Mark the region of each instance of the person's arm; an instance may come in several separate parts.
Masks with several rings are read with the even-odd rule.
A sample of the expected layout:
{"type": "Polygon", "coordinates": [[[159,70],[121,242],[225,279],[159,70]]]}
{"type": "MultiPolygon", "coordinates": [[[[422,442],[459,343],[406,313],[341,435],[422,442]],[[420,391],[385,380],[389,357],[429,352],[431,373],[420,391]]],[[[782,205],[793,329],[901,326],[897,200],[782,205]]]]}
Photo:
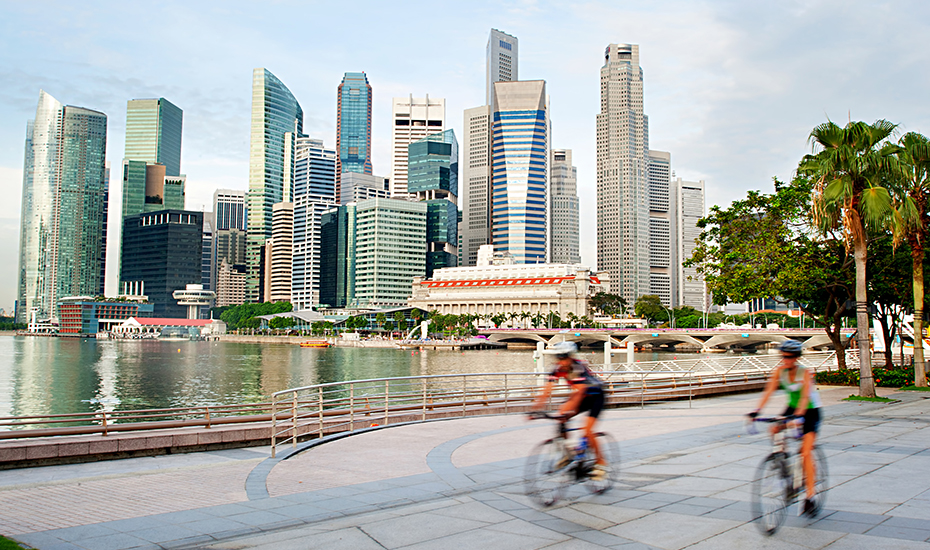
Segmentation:
{"type": "Polygon", "coordinates": [[[757,413],[761,411],[778,386],[778,380],[781,367],[777,367],[772,373],[766,385],[757,408],[753,413],[757,413]]]}
{"type": "Polygon", "coordinates": [[[807,407],[809,403],[809,397],[812,386],[812,377],[811,372],[804,368],[804,374],[802,384],[802,390],[797,407],[795,411],[795,416],[802,417],[805,415],[807,407]]]}
{"type": "Polygon", "coordinates": [[[552,392],[555,383],[550,379],[545,385],[540,393],[537,397],[531,409],[535,411],[542,410],[547,402],[552,392]]]}
{"type": "Polygon", "coordinates": [[[574,415],[578,409],[581,401],[586,393],[587,385],[580,383],[576,383],[571,385],[572,391],[571,396],[559,407],[559,414],[564,417],[574,415]]]}

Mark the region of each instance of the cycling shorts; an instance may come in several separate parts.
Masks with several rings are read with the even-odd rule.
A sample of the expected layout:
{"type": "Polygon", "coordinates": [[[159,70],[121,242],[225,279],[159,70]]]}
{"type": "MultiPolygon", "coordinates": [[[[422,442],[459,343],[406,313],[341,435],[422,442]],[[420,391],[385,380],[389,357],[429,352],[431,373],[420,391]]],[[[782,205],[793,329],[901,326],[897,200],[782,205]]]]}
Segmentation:
{"type": "MultiPolygon", "coordinates": [[[[821,419],[820,411],[819,408],[814,408],[810,409],[806,409],[804,417],[802,434],[812,433],[817,433],[821,419]]],[[[794,414],[794,407],[788,407],[783,414],[786,417],[794,414]]]]}
{"type": "Polygon", "coordinates": [[[603,408],[605,401],[605,397],[604,393],[600,388],[594,387],[595,388],[589,387],[585,390],[585,395],[580,404],[578,410],[578,414],[585,412],[588,412],[591,418],[597,418],[603,408]]]}

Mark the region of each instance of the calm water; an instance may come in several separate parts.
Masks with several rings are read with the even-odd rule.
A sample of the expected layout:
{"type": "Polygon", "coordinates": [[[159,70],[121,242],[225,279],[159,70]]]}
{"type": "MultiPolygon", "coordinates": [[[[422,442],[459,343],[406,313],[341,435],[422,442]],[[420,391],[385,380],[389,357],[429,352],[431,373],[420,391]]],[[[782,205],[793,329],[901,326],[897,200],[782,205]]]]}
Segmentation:
{"type": "MultiPolygon", "coordinates": [[[[527,372],[533,370],[532,350],[432,351],[415,352],[391,349],[357,348],[314,349],[284,344],[243,344],[239,343],[137,340],[123,341],[4,336],[0,336],[0,416],[16,416],[149,408],[195,406],[265,401],[272,392],[288,388],[328,382],[384,377],[482,372],[527,372]]],[[[636,360],[667,358],[672,354],[636,353],[636,360]]],[[[581,356],[593,363],[602,363],[603,354],[587,352],[581,356]]]]}

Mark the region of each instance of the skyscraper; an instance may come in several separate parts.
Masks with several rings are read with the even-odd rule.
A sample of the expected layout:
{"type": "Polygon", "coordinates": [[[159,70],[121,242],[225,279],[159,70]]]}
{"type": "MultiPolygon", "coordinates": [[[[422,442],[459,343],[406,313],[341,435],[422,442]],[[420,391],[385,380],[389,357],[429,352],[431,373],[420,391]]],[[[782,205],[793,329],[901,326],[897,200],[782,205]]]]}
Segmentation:
{"type": "Polygon", "coordinates": [[[338,88],[336,144],[337,155],[336,176],[336,195],[340,195],[341,173],[346,172],[354,172],[372,174],[371,151],[372,89],[364,72],[357,73],[347,72],[338,88]]]}
{"type": "Polygon", "coordinates": [[[458,144],[452,129],[426,137],[409,145],[409,171],[408,192],[415,193],[418,200],[427,204],[426,243],[427,247],[426,260],[426,277],[431,277],[434,270],[447,267],[457,267],[458,229],[458,209],[457,205],[458,185],[458,144]]]}
{"type": "Polygon", "coordinates": [[[289,202],[274,204],[273,211],[273,234],[271,244],[270,272],[265,275],[269,283],[270,294],[266,301],[275,302],[283,301],[291,302],[292,251],[294,230],[294,204],[289,202]]]}
{"type": "Polygon", "coordinates": [[[518,81],[518,38],[492,28],[489,37],[486,50],[486,104],[493,107],[494,82],[518,81]]]}
{"type": "Polygon", "coordinates": [[[414,98],[412,94],[405,98],[393,98],[392,103],[392,150],[393,158],[391,178],[391,196],[401,198],[407,195],[408,169],[408,146],[413,143],[431,134],[442,132],[445,128],[445,99],[430,98],[428,94],[423,98],[414,98]]]}
{"type": "Polygon", "coordinates": [[[351,302],[370,307],[401,307],[406,305],[411,292],[413,277],[425,276],[427,204],[420,202],[392,199],[369,199],[356,204],[354,297],[351,302]]]}
{"type": "Polygon", "coordinates": [[[103,276],[102,267],[106,167],[105,162],[107,118],[105,114],[80,107],[64,106],[45,91],[40,91],[35,120],[28,121],[25,147],[18,287],[17,322],[27,322],[34,311],[37,318],[58,317],[58,299],[68,296],[94,295],[98,293],[103,276]]]}
{"type": "Polygon", "coordinates": [[[678,274],[675,267],[678,263],[677,258],[674,206],[674,193],[670,186],[671,165],[670,161],[671,155],[667,152],[650,150],[648,154],[647,177],[647,199],[649,214],[649,230],[648,234],[649,250],[650,285],[648,294],[659,296],[663,304],[669,307],[677,306],[678,274]]]}
{"type": "Polygon", "coordinates": [[[706,288],[703,278],[699,274],[696,267],[682,267],[683,261],[690,259],[697,244],[696,242],[701,232],[697,225],[698,220],[705,216],[705,182],[701,180],[696,182],[685,181],[680,178],[676,178],[673,183],[676,197],[676,206],[675,210],[678,248],[677,277],[679,282],[678,289],[678,306],[690,306],[700,311],[707,311],[709,306],[706,288]]]}
{"type": "Polygon", "coordinates": [[[640,296],[650,292],[649,243],[649,212],[647,202],[648,122],[643,110],[643,71],[639,64],[639,46],[626,44],[610,44],[605,50],[605,62],[600,72],[601,108],[596,120],[597,170],[597,268],[610,274],[610,292],[620,295],[632,304],[640,296]]]}
{"type": "Polygon", "coordinates": [[[549,123],[545,81],[495,82],[491,131],[492,136],[491,205],[491,238],[496,251],[513,256],[515,263],[545,263],[547,259],[547,234],[548,228],[547,203],[549,140],[549,123]]]}
{"type": "Polygon", "coordinates": [[[464,132],[461,186],[462,190],[463,218],[460,231],[462,238],[460,243],[463,266],[476,266],[478,251],[482,245],[491,244],[490,176],[491,142],[490,124],[491,114],[489,105],[468,109],[464,113],[464,132]]]}
{"type": "Polygon", "coordinates": [[[183,111],[165,98],[128,100],[127,105],[126,135],[124,159],[145,162],[149,164],[164,164],[165,174],[169,176],[180,176],[180,170],[183,111]]]}
{"type": "Polygon", "coordinates": [[[213,224],[215,231],[232,229],[234,228],[243,231],[246,229],[246,212],[245,207],[246,195],[245,191],[226,189],[218,189],[214,192],[213,201],[213,211],[214,215],[213,224]]]}
{"type": "Polygon", "coordinates": [[[336,156],[335,151],[325,147],[322,140],[301,137],[297,142],[295,173],[293,256],[292,264],[291,301],[295,310],[304,310],[320,303],[320,271],[321,221],[323,212],[337,205],[335,194],[335,176],[336,156]]]}
{"type": "Polygon", "coordinates": [[[332,208],[324,212],[321,221],[320,304],[330,307],[341,308],[350,304],[354,298],[354,291],[356,267],[356,240],[355,236],[356,224],[356,202],[332,208]]]}
{"type": "Polygon", "coordinates": [[[271,238],[273,205],[282,202],[290,202],[293,189],[295,139],[302,136],[303,112],[297,100],[284,84],[267,69],[257,67],[253,72],[249,186],[247,197],[247,295],[248,302],[266,301],[263,290],[267,285],[263,278],[265,259],[265,241],[271,238]]]}
{"type": "Polygon", "coordinates": [[[577,193],[577,169],[572,164],[572,149],[551,150],[550,177],[550,263],[580,264],[579,241],[579,199],[577,193]]]}
{"type": "Polygon", "coordinates": [[[185,193],[186,179],[185,175],[173,176],[167,175],[165,165],[148,163],[144,161],[124,159],[123,163],[122,202],[122,216],[125,217],[142,213],[170,209],[184,209],[186,197],[185,193]]]}

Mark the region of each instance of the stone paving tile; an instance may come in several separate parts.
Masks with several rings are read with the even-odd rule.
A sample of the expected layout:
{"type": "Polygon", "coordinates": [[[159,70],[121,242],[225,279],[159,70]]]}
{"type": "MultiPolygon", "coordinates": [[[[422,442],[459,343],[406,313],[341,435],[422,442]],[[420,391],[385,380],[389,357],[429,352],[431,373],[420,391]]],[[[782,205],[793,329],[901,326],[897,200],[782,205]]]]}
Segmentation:
{"type": "Polygon", "coordinates": [[[184,527],[196,533],[207,534],[230,531],[247,527],[245,524],[224,518],[213,518],[211,519],[195,521],[183,524],[184,527]]]}
{"type": "Polygon", "coordinates": [[[930,544],[922,542],[899,539],[877,537],[868,535],[848,534],[838,540],[832,544],[825,547],[823,550],[926,550],[930,549],[930,544]]]}
{"type": "Polygon", "coordinates": [[[548,528],[537,523],[518,519],[514,519],[506,522],[490,525],[483,530],[500,533],[508,533],[530,538],[547,540],[552,541],[561,541],[568,540],[571,536],[548,528]]]}
{"type": "Polygon", "coordinates": [[[906,527],[886,525],[886,522],[867,531],[865,534],[871,536],[919,541],[925,541],[930,539],[930,530],[926,529],[919,529],[906,527]]]}
{"type": "Polygon", "coordinates": [[[788,527],[783,527],[774,535],[769,537],[762,535],[755,525],[746,524],[705,539],[690,547],[689,550],[718,550],[722,548],[733,549],[774,550],[798,550],[819,549],[846,535],[842,533],[819,532],[811,533],[788,527]],[[793,531],[802,531],[799,535],[793,531]],[[809,539],[804,535],[810,535],[809,539]]]}
{"type": "Polygon", "coordinates": [[[484,503],[476,502],[472,502],[436,509],[431,512],[437,516],[452,517],[490,523],[499,523],[511,520],[513,516],[507,513],[502,512],[484,503]]]}
{"type": "Polygon", "coordinates": [[[125,549],[154,550],[161,547],[153,542],[124,533],[117,533],[98,537],[88,538],[69,542],[80,547],[95,550],[121,550],[125,549]]]}
{"type": "Polygon", "coordinates": [[[696,517],[667,513],[658,512],[621,524],[605,530],[610,534],[670,550],[676,550],[697,543],[738,526],[738,522],[726,520],[702,517],[696,517]]]}
{"type": "Polygon", "coordinates": [[[830,518],[826,518],[813,523],[810,527],[813,529],[817,529],[847,533],[862,534],[875,527],[870,524],[834,520],[830,518]]]}
{"type": "MultiPolygon", "coordinates": [[[[594,515],[583,512],[575,507],[568,507],[566,508],[560,508],[550,511],[549,515],[583,526],[589,529],[598,530],[602,530],[611,527],[617,523],[594,515]]],[[[539,524],[541,522],[537,521],[535,523],[539,524]]]]}
{"type": "Polygon", "coordinates": [[[245,525],[255,527],[261,527],[267,524],[272,524],[291,520],[295,519],[284,515],[267,511],[251,511],[246,513],[223,516],[227,519],[245,525]]]}
{"type": "Polygon", "coordinates": [[[675,503],[657,509],[657,511],[694,516],[701,516],[717,509],[717,508],[702,506],[694,506],[683,503],[675,503]]]}
{"type": "Polygon", "coordinates": [[[548,519],[532,521],[533,524],[556,532],[568,535],[578,531],[589,530],[589,527],[570,521],[558,518],[550,518],[548,519]]]}
{"type": "Polygon", "coordinates": [[[622,506],[604,506],[588,503],[581,503],[570,506],[571,508],[580,512],[605,520],[614,524],[620,524],[641,518],[654,512],[647,510],[635,509],[622,506]]]}
{"type": "Polygon", "coordinates": [[[450,535],[487,526],[487,523],[468,519],[443,517],[430,512],[425,512],[406,516],[402,516],[367,524],[361,527],[366,534],[387,548],[398,548],[444,537],[450,535]]]}
{"type": "Polygon", "coordinates": [[[496,532],[482,529],[480,530],[468,531],[404,547],[403,550],[431,550],[444,549],[467,550],[533,550],[550,546],[554,543],[551,539],[535,537],[518,533],[504,532],[496,532]]]}
{"type": "Polygon", "coordinates": [[[242,548],[273,548],[277,550],[305,550],[309,548],[324,548],[328,550],[384,550],[384,547],[373,540],[358,528],[351,527],[322,533],[311,530],[297,530],[287,534],[295,536],[286,538],[274,534],[253,536],[235,541],[224,541],[205,547],[214,550],[238,550],[242,548]]]}
{"type": "Polygon", "coordinates": [[[141,539],[154,543],[160,543],[180,539],[196,536],[202,533],[180,525],[171,525],[170,524],[131,532],[132,535],[141,539]]]}

